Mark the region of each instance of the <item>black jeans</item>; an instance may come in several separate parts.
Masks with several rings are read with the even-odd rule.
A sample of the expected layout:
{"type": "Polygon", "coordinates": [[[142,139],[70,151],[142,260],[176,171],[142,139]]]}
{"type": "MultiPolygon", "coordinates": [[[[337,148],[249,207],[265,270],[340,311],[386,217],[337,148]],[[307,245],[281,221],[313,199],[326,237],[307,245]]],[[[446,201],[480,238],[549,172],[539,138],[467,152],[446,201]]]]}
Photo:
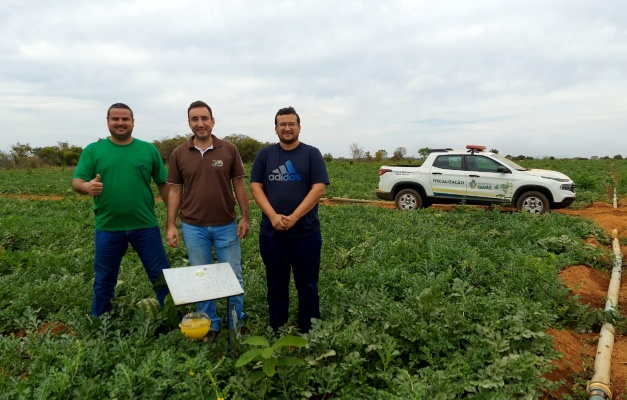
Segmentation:
{"type": "Polygon", "coordinates": [[[290,272],[294,273],[294,280],[298,295],[298,325],[302,332],[308,332],[312,327],[311,318],[320,318],[318,286],[322,240],[320,231],[311,233],[296,235],[283,234],[259,235],[260,252],[266,268],[266,275],[268,291],[267,295],[269,310],[269,324],[275,331],[288,322],[290,272]]]}

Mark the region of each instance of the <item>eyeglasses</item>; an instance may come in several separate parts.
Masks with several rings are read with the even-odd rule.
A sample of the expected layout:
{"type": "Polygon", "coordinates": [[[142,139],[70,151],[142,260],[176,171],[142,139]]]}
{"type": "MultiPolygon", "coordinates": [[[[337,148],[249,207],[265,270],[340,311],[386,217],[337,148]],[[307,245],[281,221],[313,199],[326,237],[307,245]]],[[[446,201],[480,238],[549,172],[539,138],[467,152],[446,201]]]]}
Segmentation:
{"type": "Polygon", "coordinates": [[[295,122],[282,122],[277,125],[281,128],[285,128],[288,127],[293,128],[299,125],[295,122]]]}

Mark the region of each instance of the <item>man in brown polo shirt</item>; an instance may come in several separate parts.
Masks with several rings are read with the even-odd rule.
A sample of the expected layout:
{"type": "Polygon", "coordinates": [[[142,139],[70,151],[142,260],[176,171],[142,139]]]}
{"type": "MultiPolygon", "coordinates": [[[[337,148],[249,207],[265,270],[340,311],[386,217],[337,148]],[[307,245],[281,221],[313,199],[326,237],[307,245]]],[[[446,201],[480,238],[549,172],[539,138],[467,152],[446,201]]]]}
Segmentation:
{"type": "MultiPolygon", "coordinates": [[[[188,107],[188,122],[193,134],[189,141],[177,147],[171,154],[167,181],[170,185],[166,227],[169,246],[177,247],[180,241],[176,223],[177,215],[181,222],[181,229],[184,243],[187,249],[190,265],[213,264],[213,249],[219,262],[229,262],[243,289],[240,240],[249,233],[249,203],[244,179],[246,172],[235,144],[221,140],[211,133],[215,123],[211,108],[203,101],[195,101],[188,107]],[[235,199],[239,205],[241,216],[240,222],[236,224],[235,199]]],[[[214,341],[220,329],[221,318],[217,315],[215,301],[197,303],[197,309],[206,313],[212,321],[211,329],[208,338],[214,341]]],[[[237,320],[241,320],[244,316],[243,307],[244,295],[229,297],[229,305],[235,308],[237,320]]],[[[231,329],[235,329],[234,320],[231,329]]]]}

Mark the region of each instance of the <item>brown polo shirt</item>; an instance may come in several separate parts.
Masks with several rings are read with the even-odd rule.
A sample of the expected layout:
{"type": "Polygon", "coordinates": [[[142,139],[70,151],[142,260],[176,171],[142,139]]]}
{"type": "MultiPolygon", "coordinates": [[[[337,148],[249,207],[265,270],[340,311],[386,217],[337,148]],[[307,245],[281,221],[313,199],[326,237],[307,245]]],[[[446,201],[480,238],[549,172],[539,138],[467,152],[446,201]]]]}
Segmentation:
{"type": "Polygon", "coordinates": [[[183,185],[183,192],[179,212],[179,218],[185,223],[202,226],[212,226],[228,224],[236,219],[235,202],[232,185],[232,179],[247,176],[239,153],[235,145],[229,142],[221,140],[212,134],[213,142],[213,149],[209,149],[203,154],[193,145],[193,137],[186,143],[179,146],[172,152],[169,165],[167,183],[175,185],[183,185]]]}

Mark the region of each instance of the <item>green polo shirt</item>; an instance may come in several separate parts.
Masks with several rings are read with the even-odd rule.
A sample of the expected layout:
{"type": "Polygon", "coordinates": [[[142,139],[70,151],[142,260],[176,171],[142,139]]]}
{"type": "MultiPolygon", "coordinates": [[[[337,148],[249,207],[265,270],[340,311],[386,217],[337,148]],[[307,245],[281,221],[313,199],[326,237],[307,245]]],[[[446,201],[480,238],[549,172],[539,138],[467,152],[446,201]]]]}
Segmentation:
{"type": "Polygon", "coordinates": [[[137,139],[126,145],[118,145],[108,139],[104,139],[89,145],[83,150],[73,177],[89,181],[93,179],[100,173],[103,189],[101,195],[94,197],[95,226],[97,230],[112,231],[132,230],[158,226],[154,208],[155,201],[150,185],[152,179],[158,184],[164,183],[167,177],[167,172],[157,149],[153,144],[137,139]]]}

